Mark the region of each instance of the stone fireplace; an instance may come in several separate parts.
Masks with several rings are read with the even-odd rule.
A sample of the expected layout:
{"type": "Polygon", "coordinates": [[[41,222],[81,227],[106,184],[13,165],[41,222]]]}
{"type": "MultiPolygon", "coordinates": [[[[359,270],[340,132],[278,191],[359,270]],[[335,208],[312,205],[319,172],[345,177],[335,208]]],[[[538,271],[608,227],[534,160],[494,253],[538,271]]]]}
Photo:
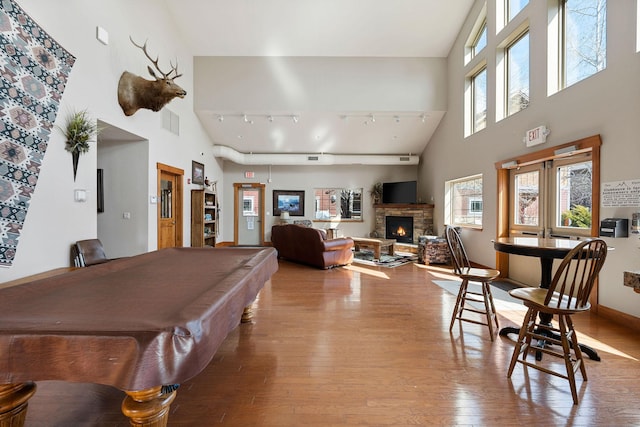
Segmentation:
{"type": "Polygon", "coordinates": [[[385,216],[385,238],[390,239],[394,239],[400,243],[413,243],[413,216],[385,216]]]}
{"type": "Polygon", "coordinates": [[[433,235],[433,211],[434,205],[430,204],[374,204],[375,216],[375,232],[378,237],[385,238],[395,238],[399,243],[418,244],[418,237],[422,235],[433,235]],[[413,221],[411,233],[411,241],[404,242],[396,237],[387,237],[387,216],[394,217],[411,217],[413,221]]]}

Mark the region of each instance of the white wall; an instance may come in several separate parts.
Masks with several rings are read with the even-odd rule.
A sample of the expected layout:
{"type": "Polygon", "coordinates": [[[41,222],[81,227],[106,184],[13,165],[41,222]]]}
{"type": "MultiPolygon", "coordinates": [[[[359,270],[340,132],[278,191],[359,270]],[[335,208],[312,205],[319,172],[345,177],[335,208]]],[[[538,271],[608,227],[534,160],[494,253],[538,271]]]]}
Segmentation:
{"type": "MultiPolygon", "coordinates": [[[[597,134],[602,136],[601,182],[639,179],[640,146],[637,142],[637,125],[640,109],[640,56],[636,51],[636,2],[631,0],[608,1],[607,69],[552,96],[547,97],[546,70],[546,55],[547,1],[531,1],[510,28],[514,28],[526,18],[530,23],[531,75],[529,108],[497,123],[495,121],[496,100],[488,96],[488,127],[465,139],[463,133],[463,47],[484,1],[478,0],[474,6],[449,56],[448,111],[422,156],[419,177],[421,184],[435,199],[434,223],[437,228],[444,226],[444,181],[482,172],[484,180],[484,214],[482,231],[463,230],[463,239],[474,261],[495,267],[495,253],[491,241],[496,235],[496,174],[494,162],[597,134]],[[525,131],[544,124],[552,131],[545,144],[527,148],[522,141],[525,131]]],[[[601,305],[636,316],[640,316],[640,296],[623,285],[623,271],[640,269],[640,252],[637,234],[628,238],[604,239],[616,249],[610,252],[600,277],[599,300],[601,305]]],[[[537,260],[510,256],[510,271],[520,279],[534,284],[539,280],[537,260]]],[[[497,46],[494,0],[487,1],[488,52],[496,52],[497,46]]],[[[630,217],[638,208],[601,208],[600,217],[630,217]]],[[[495,93],[495,58],[490,54],[488,62],[488,94],[495,93]]]]}
{"type": "Polygon", "coordinates": [[[446,61],[440,58],[301,57],[228,57],[196,57],[196,83],[201,90],[195,100],[196,110],[231,111],[304,111],[312,106],[315,111],[446,111],[446,89],[437,84],[446,78],[446,61]]]}
{"type": "MultiPolygon", "coordinates": [[[[185,178],[190,178],[192,159],[204,163],[208,179],[222,181],[222,172],[211,153],[211,143],[193,112],[193,70],[192,57],[173,28],[172,18],[154,0],[112,0],[106,1],[88,0],[18,0],[19,5],[53,38],[77,58],[63,96],[56,124],[62,126],[67,112],[88,108],[90,115],[148,140],[148,155],[145,163],[137,166],[146,173],[144,196],[146,207],[146,239],[143,243],[147,250],[156,249],[156,205],[149,204],[149,195],[156,194],[156,163],[160,162],[185,170],[185,178]],[[161,128],[161,113],[142,109],[129,118],[125,116],[117,102],[117,86],[120,75],[125,69],[149,79],[146,69],[148,62],[143,53],[129,42],[130,34],[138,43],[148,39],[148,49],[152,55],[159,55],[161,66],[177,58],[182,76],[177,81],[188,93],[185,99],[174,99],[168,107],[180,117],[180,137],[161,128]],[[109,32],[109,45],[105,46],[95,39],[98,24],[109,32]]],[[[90,152],[81,156],[77,178],[74,184],[70,154],[65,151],[63,134],[55,130],[51,136],[38,181],[19,242],[17,253],[12,267],[0,269],[0,282],[63,266],[68,266],[70,245],[77,240],[97,237],[97,222],[95,192],[96,184],[97,151],[94,144],[90,152]],[[88,203],[77,203],[72,200],[75,187],[89,189],[88,203]]],[[[184,243],[188,246],[190,205],[188,198],[191,186],[185,184],[184,243]]]]}
{"type": "MultiPolygon", "coordinates": [[[[273,209],[272,195],[274,190],[305,190],[305,217],[292,217],[292,219],[314,219],[314,188],[363,188],[363,222],[342,222],[337,225],[343,236],[354,236],[365,237],[375,229],[375,218],[372,201],[369,192],[375,182],[390,182],[416,180],[417,166],[364,166],[360,165],[310,166],[272,166],[270,175],[268,166],[245,166],[226,161],[224,165],[224,186],[218,185],[218,190],[222,192],[224,201],[228,205],[222,206],[223,237],[218,241],[233,241],[233,191],[233,184],[253,182],[265,183],[265,241],[270,241],[271,227],[279,218],[274,219],[272,215],[273,209]],[[255,171],[255,178],[251,180],[244,179],[244,171],[255,171]]],[[[314,222],[314,228],[327,228],[336,224],[325,222],[314,222]]]]}
{"type": "Polygon", "coordinates": [[[104,212],[97,213],[97,235],[100,239],[108,256],[113,258],[134,255],[146,252],[149,239],[148,217],[147,212],[149,204],[146,197],[149,184],[149,171],[139,166],[148,164],[149,140],[123,142],[101,141],[98,145],[98,158],[97,167],[104,170],[104,212]],[[124,218],[125,212],[131,214],[129,219],[124,218]]]}

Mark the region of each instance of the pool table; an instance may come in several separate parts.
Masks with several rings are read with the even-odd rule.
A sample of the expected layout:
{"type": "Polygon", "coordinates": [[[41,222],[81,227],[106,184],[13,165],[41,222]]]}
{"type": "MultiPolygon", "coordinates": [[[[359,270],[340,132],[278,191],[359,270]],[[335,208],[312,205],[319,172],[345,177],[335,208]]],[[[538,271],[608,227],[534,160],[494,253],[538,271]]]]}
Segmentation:
{"type": "Polygon", "coordinates": [[[277,270],[277,254],[274,248],[168,248],[75,270],[0,289],[0,425],[23,425],[28,401],[35,391],[37,381],[54,380],[103,384],[119,388],[127,394],[121,408],[133,426],[166,426],[169,407],[175,397],[177,385],[195,376],[209,364],[218,348],[229,332],[239,325],[243,315],[266,283],[277,270]]]}

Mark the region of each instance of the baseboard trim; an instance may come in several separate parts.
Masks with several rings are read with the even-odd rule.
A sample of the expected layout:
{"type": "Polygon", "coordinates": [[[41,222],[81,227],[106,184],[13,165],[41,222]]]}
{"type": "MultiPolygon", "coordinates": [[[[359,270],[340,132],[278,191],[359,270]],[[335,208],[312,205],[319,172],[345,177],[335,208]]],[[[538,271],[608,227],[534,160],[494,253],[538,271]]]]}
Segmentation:
{"type": "Polygon", "coordinates": [[[216,242],[216,247],[229,247],[234,246],[234,243],[232,242],[216,242]]]}
{"type": "Polygon", "coordinates": [[[598,304],[597,311],[597,316],[603,317],[614,322],[625,326],[636,331],[640,331],[640,318],[619,311],[602,305],[598,304]]]}

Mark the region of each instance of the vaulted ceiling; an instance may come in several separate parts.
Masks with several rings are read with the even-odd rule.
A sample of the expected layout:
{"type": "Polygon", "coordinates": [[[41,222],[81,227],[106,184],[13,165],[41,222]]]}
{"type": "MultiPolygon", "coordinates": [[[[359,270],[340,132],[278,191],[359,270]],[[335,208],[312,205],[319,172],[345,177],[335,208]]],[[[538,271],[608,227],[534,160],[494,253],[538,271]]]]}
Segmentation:
{"type": "Polygon", "coordinates": [[[364,154],[421,154],[446,110],[446,59],[474,0],[165,0],[166,5],[194,55],[194,108],[204,127],[216,144],[230,147],[240,153],[299,153],[364,154]]]}

